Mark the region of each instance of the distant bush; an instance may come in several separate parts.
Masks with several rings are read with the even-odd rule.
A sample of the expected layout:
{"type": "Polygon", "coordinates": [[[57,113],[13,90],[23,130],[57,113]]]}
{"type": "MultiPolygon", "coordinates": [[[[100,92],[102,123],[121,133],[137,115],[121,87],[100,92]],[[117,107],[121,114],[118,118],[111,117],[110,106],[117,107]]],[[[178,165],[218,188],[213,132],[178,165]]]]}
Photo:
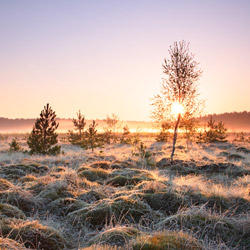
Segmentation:
{"type": "Polygon", "coordinates": [[[103,144],[103,140],[102,136],[98,134],[96,128],[98,124],[93,120],[92,124],[90,124],[88,129],[85,134],[85,139],[82,141],[81,146],[82,148],[87,149],[91,149],[92,151],[93,152],[96,147],[101,147],[103,144]]]}
{"type": "Polygon", "coordinates": [[[131,134],[129,130],[129,128],[127,125],[123,128],[123,132],[120,139],[120,143],[125,144],[131,144],[132,140],[131,134]]]}
{"type": "Polygon", "coordinates": [[[9,142],[9,147],[10,145],[9,150],[11,152],[15,152],[23,150],[22,149],[19,143],[15,137],[11,142],[10,144],[9,142]]]}
{"type": "Polygon", "coordinates": [[[81,145],[82,141],[83,139],[84,141],[84,128],[86,124],[85,119],[86,118],[82,115],[80,109],[79,112],[77,114],[77,119],[73,119],[73,124],[75,128],[75,130],[79,133],[75,134],[73,131],[69,130],[69,141],[74,145],[81,145]]]}
{"type": "Polygon", "coordinates": [[[160,135],[159,133],[156,137],[156,141],[159,142],[167,142],[169,138],[170,134],[169,129],[171,128],[171,124],[167,122],[163,122],[161,125],[161,130],[160,135]]]}
{"type": "Polygon", "coordinates": [[[228,141],[226,139],[227,135],[226,134],[227,128],[225,128],[225,124],[221,121],[216,124],[215,121],[211,117],[207,124],[207,129],[206,127],[203,133],[200,132],[197,139],[198,139],[198,142],[224,142],[228,141]]]}
{"type": "Polygon", "coordinates": [[[38,154],[51,155],[55,155],[60,153],[60,146],[56,145],[57,146],[52,146],[58,143],[57,136],[58,136],[55,132],[59,125],[60,124],[56,122],[56,115],[48,103],[41,112],[40,114],[40,118],[37,118],[37,119],[34,126],[32,131],[28,139],[27,143],[30,149],[30,153],[32,154],[36,153],[38,154]]]}
{"type": "Polygon", "coordinates": [[[112,143],[111,142],[112,139],[113,143],[117,142],[116,130],[119,123],[119,117],[115,114],[113,113],[110,117],[108,114],[105,120],[104,118],[104,122],[106,122],[107,126],[105,129],[105,134],[107,139],[108,137],[108,143],[112,143]]]}

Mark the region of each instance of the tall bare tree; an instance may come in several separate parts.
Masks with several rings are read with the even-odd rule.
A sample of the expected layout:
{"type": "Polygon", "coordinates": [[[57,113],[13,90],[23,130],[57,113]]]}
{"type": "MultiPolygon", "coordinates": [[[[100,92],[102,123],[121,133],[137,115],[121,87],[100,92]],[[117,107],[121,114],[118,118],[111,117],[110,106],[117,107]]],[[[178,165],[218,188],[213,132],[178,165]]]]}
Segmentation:
{"type": "Polygon", "coordinates": [[[197,83],[202,73],[198,66],[198,63],[194,60],[194,56],[189,49],[189,44],[184,41],[174,42],[173,46],[170,46],[168,59],[164,59],[163,70],[164,76],[161,91],[162,92],[154,97],[152,105],[154,106],[154,110],[152,112],[152,118],[159,123],[167,122],[172,123],[174,120],[174,131],[173,144],[171,156],[171,160],[173,160],[179,125],[182,118],[189,119],[200,114],[204,102],[199,97],[197,83]],[[173,110],[177,105],[177,110],[173,111],[173,110]]]}

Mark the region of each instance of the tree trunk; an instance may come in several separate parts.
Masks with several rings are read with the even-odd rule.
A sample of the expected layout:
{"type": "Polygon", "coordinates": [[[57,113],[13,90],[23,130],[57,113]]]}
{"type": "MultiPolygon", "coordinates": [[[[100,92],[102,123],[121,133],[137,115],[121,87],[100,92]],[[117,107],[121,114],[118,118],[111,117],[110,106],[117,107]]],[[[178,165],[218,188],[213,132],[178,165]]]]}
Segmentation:
{"type": "Polygon", "coordinates": [[[178,130],[178,126],[180,121],[181,114],[178,114],[178,116],[175,126],[174,133],[173,144],[171,156],[171,161],[173,161],[173,158],[175,150],[175,146],[177,139],[178,130]]]}

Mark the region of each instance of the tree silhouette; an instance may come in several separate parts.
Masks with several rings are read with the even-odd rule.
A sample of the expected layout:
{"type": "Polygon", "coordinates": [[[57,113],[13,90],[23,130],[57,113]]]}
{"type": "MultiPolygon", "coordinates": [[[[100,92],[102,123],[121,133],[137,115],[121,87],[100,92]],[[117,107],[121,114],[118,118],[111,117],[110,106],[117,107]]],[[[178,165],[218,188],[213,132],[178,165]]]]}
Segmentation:
{"type": "Polygon", "coordinates": [[[60,124],[56,122],[56,115],[48,103],[45,107],[44,105],[44,110],[41,111],[40,116],[36,121],[32,131],[28,139],[27,143],[30,149],[30,153],[33,154],[33,153],[44,154],[54,155],[60,153],[60,146],[57,145],[53,147],[58,142],[57,137],[58,136],[55,132],[59,125],[60,124]]]}
{"type": "Polygon", "coordinates": [[[165,77],[163,80],[162,86],[160,94],[156,95],[153,100],[154,109],[152,113],[152,118],[157,122],[161,124],[164,122],[174,123],[174,131],[173,144],[171,156],[171,160],[173,160],[175,150],[175,146],[177,139],[178,129],[182,117],[188,120],[200,113],[203,102],[199,97],[196,81],[199,80],[202,72],[198,67],[198,63],[194,59],[194,55],[189,50],[189,44],[184,41],[174,42],[173,46],[170,46],[169,53],[169,59],[164,59],[163,70],[165,77]],[[180,111],[176,114],[173,113],[173,107],[177,104],[183,108],[183,117],[180,111]]]}

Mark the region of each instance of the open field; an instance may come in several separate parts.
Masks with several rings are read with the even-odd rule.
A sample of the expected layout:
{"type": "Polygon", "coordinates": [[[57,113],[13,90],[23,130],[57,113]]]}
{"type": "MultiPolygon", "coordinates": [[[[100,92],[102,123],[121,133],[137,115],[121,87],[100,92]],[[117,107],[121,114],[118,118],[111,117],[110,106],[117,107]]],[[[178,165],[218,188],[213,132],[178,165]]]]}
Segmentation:
{"type": "MultiPolygon", "coordinates": [[[[68,143],[64,135],[60,135],[60,144],[64,153],[57,156],[40,156],[8,151],[12,136],[10,134],[7,139],[0,142],[0,224],[1,232],[0,249],[42,249],[46,250],[65,249],[200,249],[250,249],[250,149],[250,142],[232,142],[233,136],[226,143],[191,143],[187,145],[184,139],[178,140],[174,163],[169,161],[172,143],[157,143],[151,135],[140,138],[152,156],[146,159],[137,155],[135,146],[123,144],[109,144],[92,152],[68,143]]],[[[26,141],[27,135],[17,135],[22,148],[27,149],[26,141]]]]}

